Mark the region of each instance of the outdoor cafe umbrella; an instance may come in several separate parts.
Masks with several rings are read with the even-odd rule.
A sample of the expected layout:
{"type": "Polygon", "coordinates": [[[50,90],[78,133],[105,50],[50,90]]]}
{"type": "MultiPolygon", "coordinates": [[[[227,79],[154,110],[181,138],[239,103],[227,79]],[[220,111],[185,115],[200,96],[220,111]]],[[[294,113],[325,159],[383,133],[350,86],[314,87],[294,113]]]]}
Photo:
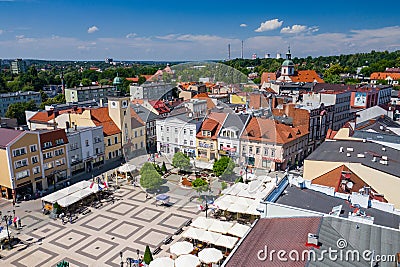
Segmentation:
{"type": "Polygon", "coordinates": [[[193,251],[193,247],[192,243],[186,241],[182,241],[180,242],[176,242],[176,243],[171,245],[170,248],[170,253],[179,256],[184,254],[188,254],[193,251]]]}
{"type": "Polygon", "coordinates": [[[223,255],[221,251],[214,248],[206,248],[204,249],[198,253],[199,260],[206,264],[214,263],[218,263],[223,257],[223,255]]]}
{"type": "Polygon", "coordinates": [[[228,234],[242,238],[250,228],[251,227],[242,224],[236,223],[228,232],[228,234]]]}
{"type": "Polygon", "coordinates": [[[201,240],[201,241],[213,244],[220,238],[221,234],[216,233],[209,231],[204,231],[202,235],[201,235],[199,240],[201,240]]]}
{"type": "Polygon", "coordinates": [[[228,231],[233,225],[233,223],[229,222],[222,221],[218,220],[214,220],[213,222],[208,229],[208,231],[216,232],[219,233],[226,234],[228,231]]]}
{"type": "Polygon", "coordinates": [[[196,227],[191,227],[187,229],[182,235],[184,238],[188,238],[198,240],[200,240],[201,237],[205,231],[206,230],[195,228],[196,227]]]}
{"type": "Polygon", "coordinates": [[[121,172],[126,173],[131,172],[135,170],[136,170],[136,166],[128,163],[125,163],[124,165],[118,168],[118,171],[121,172]]]}
{"type": "Polygon", "coordinates": [[[190,255],[182,255],[175,259],[175,267],[195,267],[200,265],[200,261],[199,258],[194,255],[190,255]]]}
{"type": "Polygon", "coordinates": [[[168,257],[159,257],[161,258],[157,258],[150,262],[149,267],[174,267],[174,260],[168,257]]]}
{"type": "Polygon", "coordinates": [[[208,229],[208,228],[212,223],[213,220],[209,218],[201,217],[197,217],[191,224],[191,226],[202,229],[208,229]]]}
{"type": "Polygon", "coordinates": [[[235,245],[237,243],[238,239],[237,237],[228,236],[224,235],[221,235],[219,239],[214,243],[214,245],[219,246],[226,247],[224,248],[232,249],[235,245]]]}

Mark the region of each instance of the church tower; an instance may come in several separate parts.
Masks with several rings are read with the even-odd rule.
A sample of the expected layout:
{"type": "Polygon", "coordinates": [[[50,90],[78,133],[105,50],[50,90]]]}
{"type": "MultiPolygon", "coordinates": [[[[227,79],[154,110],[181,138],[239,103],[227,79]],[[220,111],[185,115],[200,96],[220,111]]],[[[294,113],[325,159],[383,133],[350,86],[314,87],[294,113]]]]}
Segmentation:
{"type": "Polygon", "coordinates": [[[288,51],[286,54],[286,59],[283,63],[281,69],[281,75],[284,76],[290,76],[294,75],[294,67],[295,67],[293,62],[291,59],[290,46],[288,47],[288,51]]]}

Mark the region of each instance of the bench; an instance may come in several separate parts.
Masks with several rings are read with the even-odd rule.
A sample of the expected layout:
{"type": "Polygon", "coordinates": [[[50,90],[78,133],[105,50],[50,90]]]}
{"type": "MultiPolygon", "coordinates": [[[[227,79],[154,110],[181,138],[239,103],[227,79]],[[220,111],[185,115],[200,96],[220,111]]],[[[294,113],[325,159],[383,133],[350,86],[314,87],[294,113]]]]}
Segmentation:
{"type": "Polygon", "coordinates": [[[177,230],[174,234],[174,235],[178,235],[182,233],[183,231],[183,229],[181,228],[177,230]]]}
{"type": "Polygon", "coordinates": [[[80,214],[84,215],[89,214],[91,211],[92,210],[88,209],[84,211],[80,214]]]}
{"type": "Polygon", "coordinates": [[[153,251],[153,255],[156,255],[162,251],[161,247],[158,247],[153,251]]]}
{"type": "Polygon", "coordinates": [[[163,241],[163,244],[167,245],[168,244],[172,242],[173,240],[172,236],[170,236],[166,237],[163,241]]]}
{"type": "Polygon", "coordinates": [[[189,226],[192,222],[192,219],[190,219],[185,222],[185,226],[189,226]]]}

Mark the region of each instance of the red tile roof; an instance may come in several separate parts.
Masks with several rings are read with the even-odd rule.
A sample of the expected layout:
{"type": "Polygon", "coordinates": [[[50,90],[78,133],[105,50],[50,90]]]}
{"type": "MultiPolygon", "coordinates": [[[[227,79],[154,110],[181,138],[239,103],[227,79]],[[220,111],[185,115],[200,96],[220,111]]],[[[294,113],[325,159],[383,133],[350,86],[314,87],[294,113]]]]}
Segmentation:
{"type": "Polygon", "coordinates": [[[4,148],[13,141],[15,140],[24,134],[24,131],[15,130],[11,129],[4,128],[0,128],[0,148],[4,148]]]}
{"type": "Polygon", "coordinates": [[[121,131],[111,118],[108,113],[108,108],[106,107],[102,107],[100,108],[92,109],[90,110],[91,116],[91,118],[96,126],[103,126],[103,134],[106,136],[110,136],[116,134],[121,133],[121,131]]]}
{"type": "MultiPolygon", "coordinates": [[[[286,256],[289,260],[288,253],[293,250],[297,251],[298,255],[302,255],[303,251],[308,251],[310,247],[306,246],[308,233],[318,234],[321,217],[305,217],[293,218],[278,218],[260,219],[249,233],[229,260],[226,265],[228,267],[251,266],[280,266],[278,267],[291,266],[295,267],[300,266],[305,266],[307,262],[307,257],[304,262],[300,259],[299,261],[290,261],[284,262],[277,259],[276,252],[273,256],[272,261],[270,260],[269,253],[273,250],[277,251],[282,250],[287,251],[286,256]],[[267,257],[265,261],[260,260],[258,256],[260,249],[264,251],[267,246],[267,257]]],[[[265,255],[261,253],[261,258],[265,255]]]]}
{"type": "Polygon", "coordinates": [[[200,130],[197,134],[196,137],[201,139],[204,138],[210,138],[209,136],[203,136],[202,133],[203,130],[207,131],[211,131],[212,136],[211,137],[211,139],[217,139],[217,135],[219,131],[222,126],[227,114],[223,113],[211,113],[203,122],[200,128],[200,130]]]}
{"type": "Polygon", "coordinates": [[[56,140],[61,139],[63,140],[64,144],[66,144],[68,143],[68,139],[66,133],[64,129],[59,129],[55,130],[39,130],[39,136],[42,149],[44,147],[44,143],[49,142],[51,142],[53,146],[56,146],[56,140]]]}
{"type": "Polygon", "coordinates": [[[388,77],[390,76],[393,80],[400,80],[400,73],[386,72],[375,72],[371,74],[370,77],[371,80],[384,80],[388,77]]]}
{"type": "Polygon", "coordinates": [[[195,99],[206,100],[207,104],[207,109],[210,110],[214,108],[216,107],[214,106],[216,106],[212,100],[208,95],[207,93],[200,93],[193,97],[195,99]]]}
{"type": "Polygon", "coordinates": [[[262,74],[261,79],[261,83],[262,85],[265,81],[266,82],[276,81],[276,73],[272,72],[265,72],[263,73],[262,74]]]}
{"type": "Polygon", "coordinates": [[[139,78],[137,77],[127,77],[129,78],[124,78],[127,80],[131,82],[138,82],[139,80],[139,78]]]}
{"type": "Polygon", "coordinates": [[[53,111],[39,111],[29,119],[29,122],[42,122],[46,123],[55,118],[55,115],[53,111]]]}
{"type": "Polygon", "coordinates": [[[308,82],[312,83],[312,82],[316,81],[319,83],[323,83],[324,81],[325,80],[321,79],[315,70],[300,70],[296,72],[295,75],[289,77],[291,78],[292,82],[308,82]]]}
{"type": "Polygon", "coordinates": [[[270,119],[266,119],[257,117],[253,117],[248,124],[246,128],[241,137],[242,139],[254,141],[283,144],[291,142],[296,139],[308,134],[308,127],[307,125],[295,127],[292,127],[278,122],[270,119]]]}

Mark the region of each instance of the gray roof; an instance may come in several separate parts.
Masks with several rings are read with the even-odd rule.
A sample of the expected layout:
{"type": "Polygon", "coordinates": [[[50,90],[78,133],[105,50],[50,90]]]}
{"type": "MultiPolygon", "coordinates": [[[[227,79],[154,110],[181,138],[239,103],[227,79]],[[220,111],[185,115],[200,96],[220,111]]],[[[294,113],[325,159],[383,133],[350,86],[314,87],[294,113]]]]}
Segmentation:
{"type": "MultiPolygon", "coordinates": [[[[329,250],[329,248],[341,251],[343,252],[343,260],[331,258],[326,253],[323,261],[310,261],[308,266],[332,266],[337,267],[341,266],[377,266],[375,261],[373,265],[371,264],[363,258],[363,252],[368,250],[375,253],[375,255],[396,255],[400,250],[400,231],[397,231],[373,225],[362,224],[351,221],[333,217],[323,217],[318,236],[321,245],[319,249],[314,249],[316,254],[316,258],[320,258],[323,252],[329,250]],[[354,250],[358,251],[360,256],[359,261],[355,260],[349,255],[346,261],[346,251],[352,251],[354,250]],[[347,246],[341,250],[338,246],[338,239],[346,240],[347,246]]],[[[379,266],[395,266],[393,262],[379,262],[379,266]]]]}
{"type": "Polygon", "coordinates": [[[160,118],[160,116],[144,107],[140,105],[138,106],[134,106],[133,104],[133,108],[139,117],[145,122],[153,121],[159,118],[160,118]]]}
{"type": "Polygon", "coordinates": [[[232,127],[236,127],[240,130],[244,129],[246,125],[245,125],[249,117],[249,115],[247,114],[240,114],[228,113],[226,118],[222,126],[221,130],[227,128],[232,127]]]}
{"type": "Polygon", "coordinates": [[[19,91],[17,92],[12,92],[0,94],[0,96],[1,98],[6,97],[10,97],[28,95],[40,95],[40,92],[30,91],[19,91]]]}
{"type": "MultiPolygon", "coordinates": [[[[343,199],[327,195],[323,193],[308,189],[300,189],[297,187],[293,186],[291,187],[287,187],[284,194],[283,194],[277,199],[276,203],[314,211],[327,214],[331,212],[333,207],[342,205],[342,212],[339,217],[347,218],[350,211],[354,210],[349,202],[343,199]]],[[[398,229],[400,222],[400,216],[395,214],[383,211],[374,208],[362,209],[368,215],[374,217],[374,224],[388,227],[398,229]]]]}
{"type": "Polygon", "coordinates": [[[334,141],[326,141],[323,143],[314,151],[308,156],[306,160],[333,162],[339,162],[360,163],[365,166],[387,173],[400,178],[400,163],[399,159],[400,151],[386,146],[383,151],[383,145],[367,141],[368,142],[356,141],[342,141],[336,140],[334,141]],[[388,165],[384,165],[380,163],[381,156],[387,156],[388,165]],[[347,148],[353,148],[354,152],[347,151],[347,148]],[[365,157],[358,157],[357,154],[363,154],[365,157]],[[343,147],[343,152],[338,151],[343,147]],[[349,158],[346,153],[351,153],[349,158]],[[372,161],[374,156],[377,161],[372,161]]]}
{"type": "Polygon", "coordinates": [[[356,130],[352,136],[352,137],[357,138],[369,140],[373,140],[382,142],[395,143],[400,144],[400,136],[394,134],[390,134],[377,132],[373,132],[356,130]]]}

